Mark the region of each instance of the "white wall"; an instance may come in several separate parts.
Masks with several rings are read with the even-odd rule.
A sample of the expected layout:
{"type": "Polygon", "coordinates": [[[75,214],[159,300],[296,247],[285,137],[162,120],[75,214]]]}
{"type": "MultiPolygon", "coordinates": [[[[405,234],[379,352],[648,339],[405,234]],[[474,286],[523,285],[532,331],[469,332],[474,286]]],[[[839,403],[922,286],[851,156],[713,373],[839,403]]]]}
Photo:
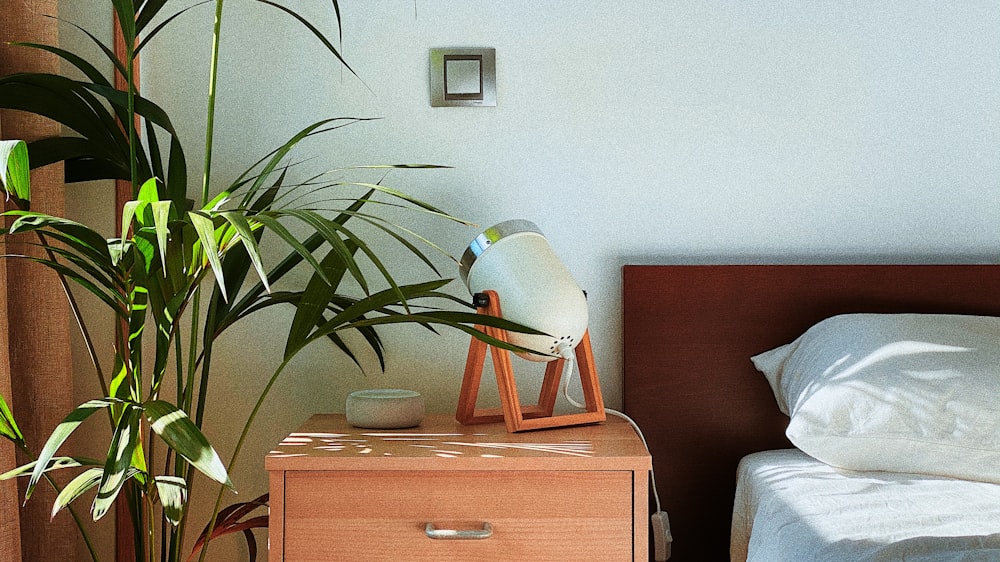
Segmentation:
{"type": "MultiPolygon", "coordinates": [[[[393,173],[391,184],[484,226],[509,218],[527,218],[538,223],[591,298],[591,333],[607,403],[617,407],[621,397],[620,266],[630,262],[908,262],[994,259],[1000,233],[1000,6],[991,1],[690,2],[655,0],[620,2],[536,0],[342,0],[344,52],[364,84],[343,70],[287,16],[263,4],[227,2],[214,172],[220,180],[234,174],[305,125],[329,116],[383,117],[312,142],[299,156],[319,156],[303,167],[309,170],[373,163],[432,163],[453,166],[450,170],[393,173]],[[433,47],[494,47],[497,51],[497,108],[430,108],[428,100],[428,50],[433,47]]],[[[424,391],[433,410],[451,412],[458,393],[468,337],[403,329],[384,332],[390,353],[388,373],[363,376],[337,353],[320,345],[306,353],[273,392],[234,478],[245,499],[266,489],[260,459],[274,442],[314,411],[340,411],[347,392],[363,387],[396,386],[424,391]]],[[[193,178],[198,178],[211,11],[206,5],[183,17],[143,55],[144,92],[169,110],[186,143],[193,178]]],[[[279,358],[288,311],[275,312],[232,330],[221,346],[213,396],[211,437],[221,450],[231,450],[236,428],[279,358]]],[[[422,220],[419,226],[454,254],[460,254],[476,229],[422,220]]],[[[295,2],[329,30],[328,2],[295,2]]]]}

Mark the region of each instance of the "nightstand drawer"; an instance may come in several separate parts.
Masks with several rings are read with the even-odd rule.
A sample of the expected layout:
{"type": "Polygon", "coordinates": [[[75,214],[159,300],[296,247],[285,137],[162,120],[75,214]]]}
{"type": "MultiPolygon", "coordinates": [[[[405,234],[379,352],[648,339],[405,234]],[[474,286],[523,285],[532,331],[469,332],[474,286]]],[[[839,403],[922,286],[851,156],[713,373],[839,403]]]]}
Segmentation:
{"type": "Polygon", "coordinates": [[[629,471],[287,471],[284,482],[284,560],[292,562],[342,560],[590,560],[609,561],[633,559],[633,473],[629,471]],[[492,528],[492,537],[481,539],[432,539],[425,533],[427,522],[439,529],[482,530],[487,522],[492,528]]]}

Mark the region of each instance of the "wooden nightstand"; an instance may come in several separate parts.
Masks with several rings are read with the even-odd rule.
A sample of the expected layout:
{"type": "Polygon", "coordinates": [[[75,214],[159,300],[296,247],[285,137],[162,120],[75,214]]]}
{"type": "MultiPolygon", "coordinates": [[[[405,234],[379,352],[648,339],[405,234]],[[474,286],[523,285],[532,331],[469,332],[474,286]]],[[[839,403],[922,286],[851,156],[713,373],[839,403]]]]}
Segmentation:
{"type": "Polygon", "coordinates": [[[604,424],[511,434],[500,424],[462,426],[450,416],[427,416],[420,427],[403,430],[367,430],[350,427],[342,415],[315,415],[267,456],[264,464],[270,475],[269,560],[291,562],[345,560],[459,560],[644,561],[648,559],[648,474],[651,459],[630,425],[611,416],[604,424]]]}

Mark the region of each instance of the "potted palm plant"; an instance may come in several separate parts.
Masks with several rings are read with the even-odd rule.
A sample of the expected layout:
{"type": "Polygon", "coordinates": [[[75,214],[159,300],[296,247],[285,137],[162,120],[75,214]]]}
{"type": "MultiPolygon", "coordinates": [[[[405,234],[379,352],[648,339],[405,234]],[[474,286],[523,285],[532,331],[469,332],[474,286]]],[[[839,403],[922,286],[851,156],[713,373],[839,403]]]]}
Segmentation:
{"type": "MultiPolygon", "coordinates": [[[[34,459],[0,478],[27,477],[26,501],[52,470],[77,471],[54,500],[53,515],[83,498],[92,498],[89,511],[98,520],[119,500],[128,503],[137,560],[180,560],[189,522],[186,509],[197,472],[219,485],[214,511],[198,540],[195,554],[205,557],[209,540],[260,502],[222,509],[222,500],[245,439],[273,384],[300,350],[319,340],[331,343],[356,362],[360,361],[351,341],[361,341],[382,363],[384,343],[377,328],[403,322],[457,328],[498,346],[512,347],[490,338],[476,327],[484,325],[529,332],[533,330],[452,306],[469,305],[440,290],[445,284],[426,251],[438,248],[402,224],[384,219],[377,210],[387,205],[452,221],[459,220],[431,205],[382,184],[327,179],[325,175],[291,182],[289,155],[303,139],[355,123],[355,119],[325,119],[312,124],[252,164],[233,181],[222,183],[212,177],[212,141],[223,0],[215,0],[203,176],[199,196],[188,197],[187,155],[167,113],[136,90],[133,61],[153,37],[169,28],[180,13],[165,15],[166,0],[111,0],[126,51],[123,61],[90,33],[125,81],[118,89],[89,61],[57,46],[23,43],[23,47],[47,50],[82,72],[81,80],[55,74],[15,74],[0,78],[0,108],[27,111],[53,119],[71,130],[70,134],[29,143],[10,141],[0,144],[0,183],[17,208],[6,213],[10,224],[0,235],[31,237],[43,255],[24,256],[53,270],[64,283],[85,291],[115,317],[114,351],[107,357],[91,352],[102,394],[75,407],[38,450],[28,446],[7,403],[0,396],[0,433],[34,459]],[[215,340],[229,328],[275,305],[293,310],[281,362],[262,388],[234,449],[221,455],[209,442],[203,431],[215,340]],[[120,210],[121,236],[109,239],[85,224],[32,210],[28,171],[32,167],[63,161],[68,182],[93,179],[116,179],[131,182],[131,198],[120,210]],[[430,279],[424,282],[400,284],[365,233],[388,236],[429,266],[430,279]],[[66,439],[96,413],[111,428],[105,459],[89,460],[58,454],[66,439]],[[322,208],[301,203],[300,193],[335,192],[342,206],[322,208]],[[259,247],[265,242],[284,246],[286,255],[272,264],[264,262],[259,247]],[[300,286],[288,281],[288,273],[301,265],[311,272],[300,286]],[[353,340],[343,337],[347,331],[362,336],[353,340]],[[282,291],[271,289],[281,279],[282,291]]],[[[277,10],[303,24],[331,55],[345,64],[332,38],[291,9],[267,0],[254,1],[277,10]]],[[[333,0],[328,5],[339,23],[339,5],[333,0]]],[[[430,167],[402,165],[378,168],[430,167]]]]}

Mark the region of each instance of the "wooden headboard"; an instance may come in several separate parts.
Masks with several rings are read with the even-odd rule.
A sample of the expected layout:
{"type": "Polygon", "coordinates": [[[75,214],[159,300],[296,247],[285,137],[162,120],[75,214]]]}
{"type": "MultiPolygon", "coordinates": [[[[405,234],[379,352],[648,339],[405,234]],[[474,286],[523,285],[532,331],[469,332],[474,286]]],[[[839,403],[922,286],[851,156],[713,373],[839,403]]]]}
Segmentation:
{"type": "Polygon", "coordinates": [[[904,312],[1000,315],[1000,266],[978,265],[808,265],[656,266],[636,265],[623,268],[624,358],[624,409],[642,428],[648,440],[663,508],[668,512],[674,541],[672,562],[727,560],[737,462],[748,453],[791,446],[783,435],[788,419],[779,412],[765,378],[754,370],[749,357],[793,340],[810,326],[827,317],[848,312],[904,312]]]}

